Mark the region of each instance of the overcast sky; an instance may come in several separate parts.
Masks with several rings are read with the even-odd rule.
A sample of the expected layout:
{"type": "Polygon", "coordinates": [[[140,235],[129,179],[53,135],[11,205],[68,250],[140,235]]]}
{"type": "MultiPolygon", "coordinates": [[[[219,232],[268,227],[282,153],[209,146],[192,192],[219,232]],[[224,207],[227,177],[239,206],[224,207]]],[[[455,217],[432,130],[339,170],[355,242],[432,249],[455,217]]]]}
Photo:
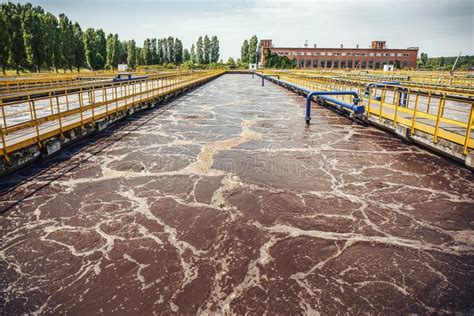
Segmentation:
{"type": "Polygon", "coordinates": [[[243,40],[255,34],[260,38],[273,39],[274,46],[290,46],[303,47],[306,39],[311,47],[315,43],[320,47],[339,47],[340,43],[347,47],[354,47],[358,44],[362,47],[368,47],[371,40],[386,40],[388,46],[393,48],[420,47],[420,52],[427,52],[429,56],[454,56],[458,53],[474,55],[474,0],[343,0],[205,0],[166,0],[162,1],[142,0],[87,0],[83,1],[61,0],[40,0],[31,2],[54,14],[65,13],[71,20],[79,22],[84,29],[90,27],[101,28],[107,33],[118,33],[121,39],[135,39],[140,46],[145,38],[172,36],[180,38],[188,49],[200,34],[217,35],[220,41],[222,59],[240,57],[240,47],[243,40]]]}

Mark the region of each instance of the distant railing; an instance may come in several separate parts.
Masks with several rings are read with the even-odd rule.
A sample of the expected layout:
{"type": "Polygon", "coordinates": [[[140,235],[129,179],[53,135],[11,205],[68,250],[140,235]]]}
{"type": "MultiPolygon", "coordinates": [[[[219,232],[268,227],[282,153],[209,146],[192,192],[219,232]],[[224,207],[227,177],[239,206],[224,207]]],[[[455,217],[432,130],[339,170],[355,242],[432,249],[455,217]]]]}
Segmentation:
{"type": "MultiPolygon", "coordinates": [[[[474,147],[473,123],[474,117],[474,95],[467,93],[459,93],[447,92],[438,88],[433,89],[408,87],[403,84],[399,85],[389,84],[380,84],[370,87],[366,81],[352,81],[335,78],[316,76],[312,73],[303,74],[290,71],[273,71],[265,70],[264,75],[278,74],[281,80],[295,84],[311,91],[345,91],[350,90],[356,92],[360,95],[365,95],[361,104],[365,109],[365,115],[376,119],[380,122],[387,121],[395,127],[400,124],[408,128],[413,136],[417,130],[432,135],[432,142],[436,144],[442,138],[462,146],[464,156],[474,147]]],[[[353,102],[350,96],[338,96],[337,98],[346,102],[353,102]]]]}
{"type": "Polygon", "coordinates": [[[9,153],[24,147],[37,143],[41,146],[43,141],[55,135],[61,135],[65,132],[103,118],[122,110],[127,110],[134,105],[151,101],[198,82],[217,76],[224,71],[189,71],[151,77],[134,81],[106,82],[96,83],[89,85],[77,86],[37,91],[32,91],[10,95],[0,95],[0,156],[5,156],[9,153]]]}

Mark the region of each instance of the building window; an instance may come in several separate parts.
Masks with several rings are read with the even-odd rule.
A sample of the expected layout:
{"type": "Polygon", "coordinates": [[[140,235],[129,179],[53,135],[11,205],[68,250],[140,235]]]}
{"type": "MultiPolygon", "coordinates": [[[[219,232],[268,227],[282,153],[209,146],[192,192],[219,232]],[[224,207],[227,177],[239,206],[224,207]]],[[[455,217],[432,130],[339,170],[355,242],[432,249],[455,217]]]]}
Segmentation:
{"type": "Polygon", "coordinates": [[[368,54],[373,57],[375,55],[372,51],[371,53],[368,54]]]}
{"type": "Polygon", "coordinates": [[[390,56],[393,57],[395,56],[395,53],[390,53],[390,56]]]}
{"type": "Polygon", "coordinates": [[[328,60],[326,66],[326,68],[331,68],[332,66],[332,60],[328,60]]]}
{"type": "Polygon", "coordinates": [[[375,65],[375,69],[380,69],[381,67],[380,66],[380,62],[376,62],[375,65]]]}
{"type": "Polygon", "coordinates": [[[336,60],[334,62],[334,68],[339,68],[339,62],[340,61],[336,60]]]}
{"type": "Polygon", "coordinates": [[[300,59],[299,62],[299,66],[300,68],[304,68],[304,59],[300,59]]]}
{"type": "Polygon", "coordinates": [[[403,67],[406,68],[408,67],[408,62],[406,61],[403,62],[403,67]]]}
{"type": "Polygon", "coordinates": [[[348,51],[347,56],[351,56],[352,54],[353,53],[349,52],[348,51]]]}
{"type": "Polygon", "coordinates": [[[385,53],[384,56],[389,56],[390,54],[389,53],[385,53]]]}
{"type": "Polygon", "coordinates": [[[313,55],[316,56],[320,53],[317,52],[313,52],[313,55]]]}
{"type": "Polygon", "coordinates": [[[298,55],[297,52],[292,52],[293,57],[294,56],[298,55]]]}
{"type": "Polygon", "coordinates": [[[306,55],[308,56],[312,55],[310,51],[306,52],[306,55]]]}
{"type": "Polygon", "coordinates": [[[379,57],[383,55],[380,53],[376,53],[376,57],[377,56],[379,57]]]}
{"type": "Polygon", "coordinates": [[[327,54],[325,52],[321,52],[321,55],[324,56],[327,54]]]}
{"type": "Polygon", "coordinates": [[[328,56],[332,56],[332,52],[328,52],[327,54],[328,56]]]}
{"type": "Polygon", "coordinates": [[[336,52],[335,51],[334,56],[339,56],[340,54],[336,52]]]}
{"type": "Polygon", "coordinates": [[[352,60],[348,60],[347,64],[348,66],[348,68],[352,68],[353,66],[353,61],[352,60]]]}
{"type": "Polygon", "coordinates": [[[318,68],[318,61],[319,60],[315,59],[313,61],[313,68],[318,68]]]}
{"type": "Polygon", "coordinates": [[[346,68],[346,62],[347,61],[343,60],[341,62],[341,68],[346,68]]]}
{"type": "Polygon", "coordinates": [[[304,52],[300,52],[299,55],[304,55],[304,52]]]}
{"type": "Polygon", "coordinates": [[[401,53],[397,53],[398,58],[399,57],[402,57],[404,55],[401,53]]]}
{"type": "Polygon", "coordinates": [[[373,62],[374,64],[373,60],[369,60],[368,65],[369,65],[369,69],[373,69],[373,62]]]}
{"type": "Polygon", "coordinates": [[[407,53],[403,53],[404,58],[405,57],[408,57],[410,55],[407,53]]]}
{"type": "Polygon", "coordinates": [[[311,59],[307,59],[306,62],[306,68],[311,68],[311,59]]]}
{"type": "Polygon", "coordinates": [[[325,60],[321,60],[320,63],[320,68],[325,68],[325,60]]]}
{"type": "Polygon", "coordinates": [[[362,69],[366,69],[367,67],[367,63],[364,59],[362,62],[362,69]]]}
{"type": "Polygon", "coordinates": [[[342,52],[341,55],[342,56],[346,56],[348,54],[346,52],[342,52]]]}

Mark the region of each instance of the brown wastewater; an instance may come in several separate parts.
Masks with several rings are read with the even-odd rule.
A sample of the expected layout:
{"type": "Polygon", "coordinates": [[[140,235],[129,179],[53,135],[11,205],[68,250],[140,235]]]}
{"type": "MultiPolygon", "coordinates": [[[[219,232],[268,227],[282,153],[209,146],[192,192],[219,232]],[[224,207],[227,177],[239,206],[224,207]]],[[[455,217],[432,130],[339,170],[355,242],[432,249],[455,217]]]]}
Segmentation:
{"type": "Polygon", "coordinates": [[[474,312],[474,175],[463,167],[397,139],[375,128],[361,125],[328,109],[314,105],[312,125],[305,129],[304,118],[305,99],[271,83],[261,87],[261,78],[231,74],[222,76],[158,109],[140,114],[114,127],[64,150],[55,156],[0,179],[0,314],[154,314],[265,313],[331,315],[336,313],[407,314],[474,312]]]}

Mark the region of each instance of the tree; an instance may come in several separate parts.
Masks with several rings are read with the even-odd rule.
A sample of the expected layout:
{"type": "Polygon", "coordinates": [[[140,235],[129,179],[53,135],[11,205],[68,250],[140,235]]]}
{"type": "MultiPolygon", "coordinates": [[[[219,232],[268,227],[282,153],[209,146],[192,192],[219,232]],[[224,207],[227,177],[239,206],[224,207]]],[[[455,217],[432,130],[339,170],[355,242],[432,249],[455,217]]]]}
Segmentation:
{"type": "Polygon", "coordinates": [[[146,65],[150,65],[151,63],[151,54],[152,56],[151,47],[151,41],[148,37],[147,39],[145,39],[141,53],[142,53],[142,59],[144,64],[146,65]]]}
{"type": "Polygon", "coordinates": [[[8,65],[9,53],[10,49],[9,36],[7,29],[7,23],[5,14],[3,12],[3,4],[1,8],[0,6],[0,43],[2,43],[2,45],[0,45],[0,66],[2,67],[2,71],[5,76],[6,73],[6,69],[8,65]]]}
{"type": "Polygon", "coordinates": [[[188,62],[191,61],[191,55],[188,49],[183,49],[183,60],[184,62],[188,62]]]}
{"type": "Polygon", "coordinates": [[[248,63],[249,51],[249,44],[247,40],[244,40],[243,44],[241,48],[241,62],[246,63],[248,63]]]}
{"type": "Polygon", "coordinates": [[[158,59],[157,44],[157,40],[158,39],[154,38],[152,39],[151,40],[151,64],[155,65],[158,64],[158,59]]]}
{"type": "Polygon", "coordinates": [[[420,56],[420,59],[423,65],[427,65],[428,59],[428,55],[426,53],[422,52],[420,56]]]}
{"type": "Polygon", "coordinates": [[[83,39],[83,33],[81,28],[79,24],[76,22],[73,26],[73,56],[74,54],[73,64],[79,73],[80,69],[84,63],[85,59],[85,53],[83,39]]]}
{"type": "Polygon", "coordinates": [[[16,71],[18,75],[20,68],[26,61],[26,56],[23,37],[22,33],[21,22],[21,14],[22,8],[20,4],[14,5],[16,4],[10,3],[2,4],[2,13],[5,14],[6,28],[9,35],[8,43],[9,45],[8,64],[12,66],[16,71]]]}
{"type": "Polygon", "coordinates": [[[32,8],[31,5],[26,5],[22,11],[21,16],[21,23],[23,34],[24,47],[25,47],[26,60],[30,65],[35,66],[36,72],[39,72],[41,67],[45,60],[45,42],[43,36],[43,25],[41,15],[44,13],[40,7],[32,8]]]}
{"type": "Polygon", "coordinates": [[[203,59],[204,52],[203,51],[203,40],[202,36],[200,36],[196,44],[196,63],[200,64],[204,62],[203,59]]]}
{"type": "Polygon", "coordinates": [[[119,45],[119,54],[118,63],[126,64],[127,62],[128,53],[127,50],[127,41],[121,41],[119,45]]]}
{"type": "Polygon", "coordinates": [[[252,36],[249,42],[249,52],[248,63],[257,63],[257,50],[258,40],[256,35],[255,35],[253,36],[252,36]]]}
{"type": "Polygon", "coordinates": [[[227,66],[231,67],[235,67],[235,62],[233,58],[231,57],[230,56],[226,63],[227,66]]]}
{"type": "Polygon", "coordinates": [[[95,32],[95,40],[97,49],[96,54],[96,68],[99,69],[104,69],[107,59],[107,47],[105,34],[103,30],[98,28],[95,32]]]}
{"type": "MultiPolygon", "coordinates": [[[[58,21],[56,17],[50,13],[43,16],[43,29],[45,34],[44,38],[47,45],[45,45],[45,55],[46,57],[45,62],[48,67],[54,67],[57,73],[59,68],[61,65],[61,50],[60,33],[58,21]]],[[[80,40],[83,41],[82,37],[80,40]]]]}
{"type": "Polygon", "coordinates": [[[158,39],[157,44],[157,64],[163,64],[164,62],[164,54],[163,41],[162,39],[158,39]]]}
{"type": "Polygon", "coordinates": [[[193,63],[197,62],[196,61],[196,53],[195,46],[196,45],[192,44],[190,52],[190,61],[193,63]]]}
{"type": "Polygon", "coordinates": [[[179,65],[182,63],[183,59],[183,46],[181,41],[177,38],[176,37],[174,44],[174,60],[175,64],[179,65]]]}
{"type": "Polygon", "coordinates": [[[175,55],[174,38],[170,36],[169,36],[167,40],[167,54],[168,54],[167,58],[169,63],[175,63],[175,55]]]}
{"type": "Polygon", "coordinates": [[[168,41],[167,38],[163,38],[162,40],[163,48],[163,64],[165,64],[170,62],[169,57],[168,45],[168,41]]]}
{"type": "Polygon", "coordinates": [[[66,15],[60,13],[59,18],[60,39],[61,51],[61,64],[65,73],[67,69],[72,71],[72,67],[74,62],[73,46],[73,33],[72,22],[68,19],[66,15]]]}
{"type": "Polygon", "coordinates": [[[110,34],[107,36],[106,43],[106,65],[112,69],[113,69],[117,68],[118,64],[119,54],[119,45],[118,34],[112,35],[114,34],[110,34]]]}
{"type": "Polygon", "coordinates": [[[93,28],[89,28],[84,32],[83,37],[83,39],[85,52],[86,62],[90,70],[94,70],[96,68],[97,62],[96,64],[97,50],[95,38],[95,31],[93,28]]]}
{"type": "Polygon", "coordinates": [[[213,63],[217,63],[219,59],[219,41],[217,37],[218,36],[213,36],[211,40],[211,45],[210,58],[210,62],[213,63]]]}
{"type": "Polygon", "coordinates": [[[132,69],[134,69],[136,65],[136,44],[134,40],[130,40],[127,44],[127,62],[128,66],[132,69]]]}
{"type": "Polygon", "coordinates": [[[203,63],[205,64],[209,64],[210,60],[211,44],[208,36],[206,34],[204,38],[203,56],[203,63]]]}

